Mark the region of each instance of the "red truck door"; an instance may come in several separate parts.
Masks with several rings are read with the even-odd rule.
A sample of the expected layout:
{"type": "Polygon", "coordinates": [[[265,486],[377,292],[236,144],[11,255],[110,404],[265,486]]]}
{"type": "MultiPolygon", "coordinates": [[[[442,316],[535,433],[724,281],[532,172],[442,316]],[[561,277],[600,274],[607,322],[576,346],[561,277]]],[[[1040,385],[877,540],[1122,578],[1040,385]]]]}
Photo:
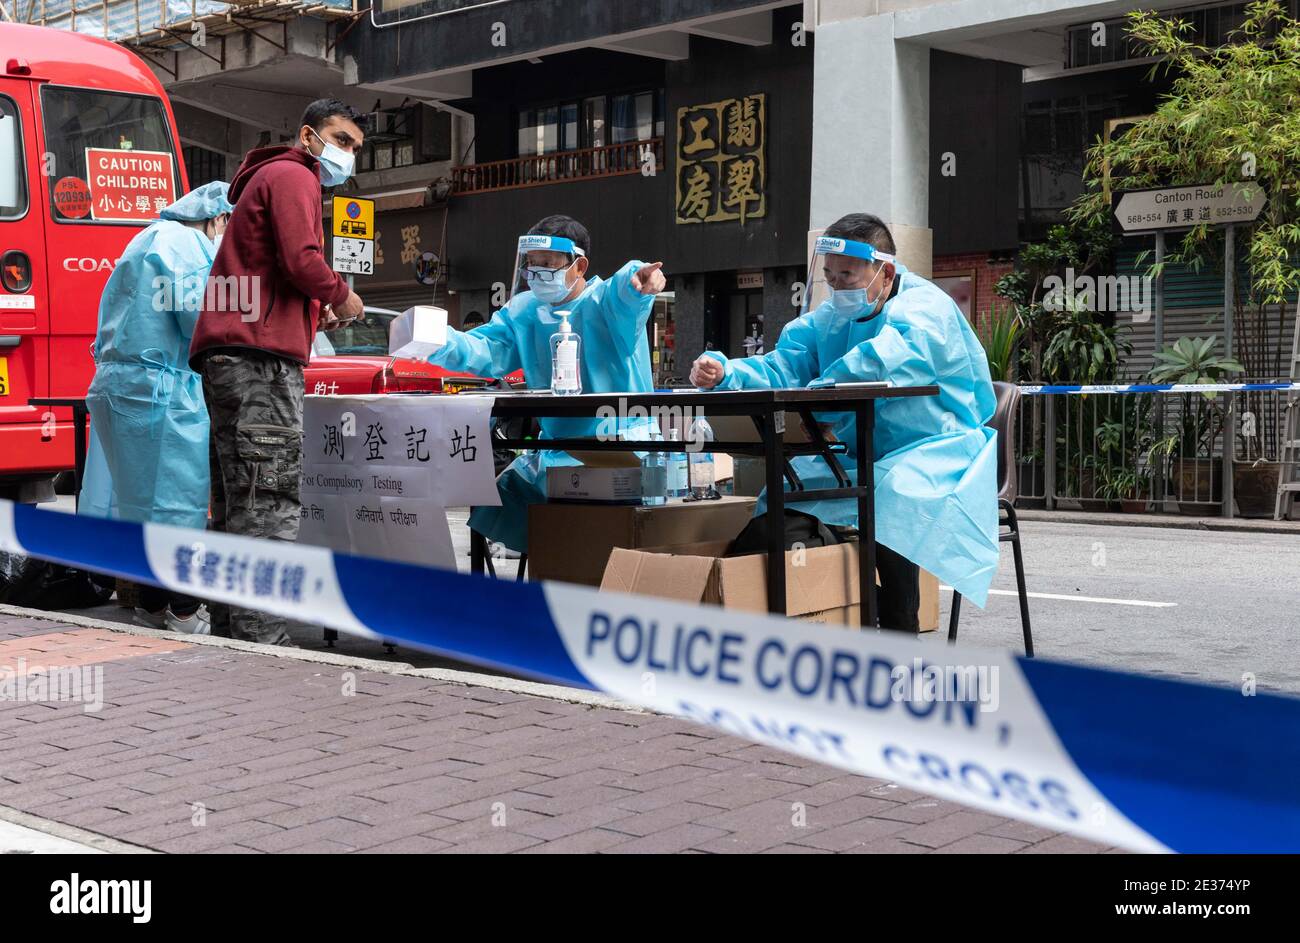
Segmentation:
{"type": "Polygon", "coordinates": [[[72,437],[52,437],[52,423],[41,426],[45,410],[27,405],[28,398],[49,396],[50,337],[47,258],[45,248],[45,208],[39,155],[44,151],[39,145],[32,81],[0,74],[0,455],[4,456],[2,473],[9,475],[71,463],[72,437]],[[66,461],[57,461],[54,452],[68,456],[66,461]]]}

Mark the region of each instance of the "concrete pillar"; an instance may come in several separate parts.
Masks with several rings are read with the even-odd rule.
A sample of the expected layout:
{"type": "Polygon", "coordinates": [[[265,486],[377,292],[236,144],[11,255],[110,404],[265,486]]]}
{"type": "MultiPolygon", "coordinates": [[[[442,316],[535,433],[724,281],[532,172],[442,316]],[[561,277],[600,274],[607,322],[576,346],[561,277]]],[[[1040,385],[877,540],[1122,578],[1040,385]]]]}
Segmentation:
{"type": "Polygon", "coordinates": [[[805,274],[800,268],[782,268],[765,269],[763,294],[764,338],[767,351],[773,349],[784,327],[799,315],[799,309],[794,305],[797,298],[794,283],[803,281],[805,274]]]}
{"type": "Polygon", "coordinates": [[[673,277],[673,289],[675,297],[673,309],[676,374],[684,380],[689,373],[690,365],[704,349],[704,313],[706,276],[701,274],[673,277]]]}
{"type": "Polygon", "coordinates": [[[901,261],[910,269],[928,278],[932,271],[932,240],[928,209],[929,48],[894,40],[894,14],[864,15],[869,4],[835,7],[839,19],[826,20],[827,12],[816,26],[814,52],[813,138],[810,231],[814,237],[837,218],[849,212],[871,212],[886,222],[894,236],[901,261]]]}

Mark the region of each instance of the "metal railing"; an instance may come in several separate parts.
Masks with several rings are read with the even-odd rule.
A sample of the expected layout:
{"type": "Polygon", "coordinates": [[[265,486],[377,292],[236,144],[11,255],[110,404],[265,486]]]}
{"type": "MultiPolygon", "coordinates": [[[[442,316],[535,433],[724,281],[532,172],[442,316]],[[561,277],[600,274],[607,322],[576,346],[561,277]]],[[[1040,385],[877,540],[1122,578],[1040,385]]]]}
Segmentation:
{"type": "Polygon", "coordinates": [[[1212,385],[1131,385],[1098,387],[1022,386],[1015,445],[1020,505],[1031,507],[1272,517],[1287,402],[1300,395],[1300,389],[1284,381],[1212,385]]]}
{"type": "Polygon", "coordinates": [[[656,138],[593,148],[528,156],[507,160],[481,163],[451,168],[452,195],[459,195],[495,191],[644,172],[646,167],[653,167],[655,174],[664,168],[664,138],[656,138]]]}

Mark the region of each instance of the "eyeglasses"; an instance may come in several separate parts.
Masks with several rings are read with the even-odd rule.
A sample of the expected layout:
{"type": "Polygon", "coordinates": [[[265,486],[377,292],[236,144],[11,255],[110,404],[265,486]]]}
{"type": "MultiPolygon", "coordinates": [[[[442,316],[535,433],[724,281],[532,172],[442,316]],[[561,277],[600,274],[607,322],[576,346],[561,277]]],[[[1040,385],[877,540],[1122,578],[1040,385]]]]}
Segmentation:
{"type": "Polygon", "coordinates": [[[527,282],[531,282],[535,280],[543,282],[550,282],[563,275],[573,263],[560,269],[546,269],[527,267],[521,270],[521,277],[527,282]]]}

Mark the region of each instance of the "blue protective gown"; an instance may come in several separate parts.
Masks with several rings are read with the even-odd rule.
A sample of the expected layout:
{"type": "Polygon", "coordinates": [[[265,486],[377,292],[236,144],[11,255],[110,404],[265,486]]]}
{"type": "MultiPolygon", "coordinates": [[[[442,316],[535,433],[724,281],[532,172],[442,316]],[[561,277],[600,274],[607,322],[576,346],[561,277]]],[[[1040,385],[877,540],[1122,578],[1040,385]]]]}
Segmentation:
{"type": "Polygon", "coordinates": [[[101,297],[94,353],[97,366],[87,397],[92,427],[79,512],[95,516],[204,528],[209,497],[208,420],[200,376],[188,366],[190,342],[216,249],[208,236],[173,219],[161,219],[135,235],[118,261],[101,297]]]}
{"type": "MultiPolygon", "coordinates": [[[[764,355],[734,360],[712,350],[708,354],[723,362],[727,372],[717,389],[794,388],[825,384],[885,380],[897,386],[939,385],[939,396],[878,400],[874,438],[876,531],[878,541],[931,572],[983,607],[998,561],[996,433],[985,425],[994,415],[995,399],[985,353],[958,306],[940,288],[899,266],[899,289],[876,317],[856,321],[836,315],[829,301],[785,327],[775,349],[764,355]]],[[[858,526],[855,499],[789,504],[832,525],[858,526]]],[[[856,483],[856,424],[850,414],[819,414],[818,420],[833,423],[836,436],[849,445],[850,454],[839,459],[856,483]]],[[[807,489],[836,487],[833,476],[822,457],[804,456],[792,461],[807,489]]],[[[767,508],[761,499],[755,514],[767,508]]]]}
{"type": "MultiPolygon", "coordinates": [[[[583,393],[650,392],[654,387],[646,325],[654,305],[654,296],[642,294],[632,285],[632,277],[644,263],[632,260],[607,281],[592,276],[578,299],[564,303],[572,330],[581,337],[581,376],[583,393]]],[[[450,370],[499,378],[522,368],[529,389],[550,389],[552,371],[550,341],[560,323],[551,306],[538,301],[530,290],[517,295],[486,324],[466,333],[449,328],[447,343],[428,358],[430,362],[450,370]]],[[[519,456],[497,479],[502,506],[474,508],[469,521],[471,528],[519,552],[527,550],[527,505],[546,501],[546,471],[549,467],[578,465],[578,461],[562,451],[531,451],[519,456]]],[[[611,432],[608,421],[580,418],[541,418],[541,438],[590,437],[611,432]]],[[[644,423],[618,421],[618,433],[625,438],[646,438],[644,423]]]]}

